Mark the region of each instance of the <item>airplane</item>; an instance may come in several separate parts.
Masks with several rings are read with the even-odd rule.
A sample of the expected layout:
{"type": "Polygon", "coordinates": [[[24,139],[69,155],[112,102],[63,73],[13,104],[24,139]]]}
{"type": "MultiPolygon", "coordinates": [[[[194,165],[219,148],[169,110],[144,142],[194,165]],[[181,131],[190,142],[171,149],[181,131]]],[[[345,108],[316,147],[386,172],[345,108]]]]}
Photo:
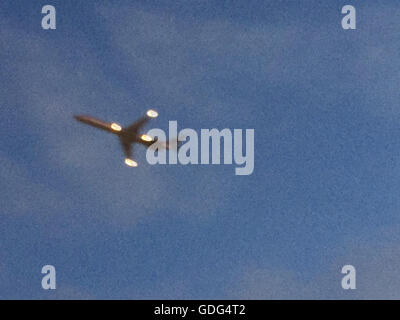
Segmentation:
{"type": "MultiPolygon", "coordinates": [[[[156,118],[159,114],[154,110],[151,109],[146,112],[146,114],[130,125],[128,127],[124,128],[120,125],[116,123],[110,123],[99,120],[87,115],[74,115],[74,118],[79,121],[92,126],[106,131],[117,135],[119,138],[126,157],[125,160],[125,164],[131,167],[137,167],[138,163],[132,159],[132,143],[139,143],[147,147],[148,147],[157,141],[157,138],[154,138],[146,134],[140,134],[139,131],[151,118],[156,118]]],[[[164,147],[169,150],[170,142],[165,142],[164,147]]]]}

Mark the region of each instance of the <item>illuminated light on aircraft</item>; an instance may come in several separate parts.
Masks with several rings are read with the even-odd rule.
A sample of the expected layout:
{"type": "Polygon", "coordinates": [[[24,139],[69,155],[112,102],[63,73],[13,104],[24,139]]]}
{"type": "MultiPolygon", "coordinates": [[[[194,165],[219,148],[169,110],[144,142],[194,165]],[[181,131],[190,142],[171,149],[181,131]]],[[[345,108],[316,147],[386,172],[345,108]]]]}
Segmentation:
{"type": "Polygon", "coordinates": [[[159,114],[155,111],[151,109],[149,110],[148,110],[146,114],[148,114],[146,115],[152,118],[156,118],[158,115],[159,114]]]}
{"type": "Polygon", "coordinates": [[[138,165],[138,163],[131,159],[127,158],[125,160],[125,164],[131,167],[137,167],[138,165]]]}
{"type": "Polygon", "coordinates": [[[116,123],[112,123],[111,126],[111,128],[115,131],[121,131],[122,129],[122,127],[116,123]]]}
{"type": "Polygon", "coordinates": [[[141,134],[141,139],[144,141],[151,142],[149,141],[153,141],[153,137],[149,136],[150,135],[143,134],[142,136],[141,134]]]}

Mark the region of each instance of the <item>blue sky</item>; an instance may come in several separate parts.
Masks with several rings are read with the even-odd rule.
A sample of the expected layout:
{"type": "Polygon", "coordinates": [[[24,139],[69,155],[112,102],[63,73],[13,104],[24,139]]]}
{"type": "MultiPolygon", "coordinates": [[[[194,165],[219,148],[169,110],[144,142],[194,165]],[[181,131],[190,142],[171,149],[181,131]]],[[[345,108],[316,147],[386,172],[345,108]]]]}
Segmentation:
{"type": "Polygon", "coordinates": [[[400,260],[400,195],[399,88],[400,4],[395,1],[187,1],[6,1],[0,3],[0,116],[0,174],[2,189],[0,196],[0,298],[5,299],[250,299],[305,299],[400,298],[400,279],[397,270],[400,260]],[[145,159],[145,149],[137,145],[135,153],[139,168],[126,168],[117,138],[75,122],[72,114],[90,114],[101,119],[128,125],[150,108],[157,109],[161,115],[147,126],[168,129],[168,120],[177,120],[179,128],[255,129],[255,170],[251,176],[235,176],[233,165],[150,166],[145,159]],[[353,264],[357,271],[357,290],[342,291],[340,270],[344,264],[353,264]],[[41,267],[47,264],[55,265],[57,273],[57,290],[45,292],[41,287],[41,267]],[[357,30],[346,31],[341,28],[341,7],[351,3],[357,8],[357,30]],[[57,30],[41,30],[41,7],[46,4],[55,5],[57,12],[57,30]]]}

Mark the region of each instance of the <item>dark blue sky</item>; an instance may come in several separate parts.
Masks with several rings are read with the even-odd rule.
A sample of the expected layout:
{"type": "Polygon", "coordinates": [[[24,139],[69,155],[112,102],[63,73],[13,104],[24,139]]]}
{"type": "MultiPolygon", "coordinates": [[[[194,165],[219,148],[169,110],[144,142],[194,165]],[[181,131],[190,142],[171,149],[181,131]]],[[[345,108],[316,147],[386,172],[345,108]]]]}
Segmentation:
{"type": "Polygon", "coordinates": [[[400,278],[396,269],[400,262],[400,191],[400,113],[399,109],[400,47],[400,4],[396,1],[182,1],[6,1],[0,3],[0,143],[0,174],[2,190],[0,197],[0,298],[134,298],[186,298],[190,299],[239,298],[400,298],[400,278]],[[124,166],[122,152],[116,138],[73,121],[72,114],[90,114],[102,119],[128,125],[150,108],[157,109],[161,115],[147,126],[168,129],[168,120],[177,120],[179,128],[255,129],[255,170],[251,176],[235,176],[233,165],[150,166],[145,159],[145,148],[135,147],[138,169],[124,166]],[[57,290],[45,292],[41,287],[41,267],[47,264],[55,265],[57,272],[57,290]],[[357,291],[341,290],[341,267],[346,264],[353,264],[357,271],[357,291]],[[357,8],[357,31],[341,29],[341,7],[351,3],[357,8]],[[55,5],[57,12],[57,30],[41,30],[41,7],[46,4],[55,5]]]}

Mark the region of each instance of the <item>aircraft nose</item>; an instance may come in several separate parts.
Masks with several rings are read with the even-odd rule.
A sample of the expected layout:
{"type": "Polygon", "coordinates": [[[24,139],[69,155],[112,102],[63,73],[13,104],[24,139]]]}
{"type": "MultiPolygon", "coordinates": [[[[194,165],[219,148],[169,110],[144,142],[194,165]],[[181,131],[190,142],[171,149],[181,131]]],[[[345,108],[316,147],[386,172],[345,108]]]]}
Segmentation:
{"type": "Polygon", "coordinates": [[[85,117],[83,116],[75,115],[73,116],[76,120],[81,121],[85,120],[85,117]]]}

